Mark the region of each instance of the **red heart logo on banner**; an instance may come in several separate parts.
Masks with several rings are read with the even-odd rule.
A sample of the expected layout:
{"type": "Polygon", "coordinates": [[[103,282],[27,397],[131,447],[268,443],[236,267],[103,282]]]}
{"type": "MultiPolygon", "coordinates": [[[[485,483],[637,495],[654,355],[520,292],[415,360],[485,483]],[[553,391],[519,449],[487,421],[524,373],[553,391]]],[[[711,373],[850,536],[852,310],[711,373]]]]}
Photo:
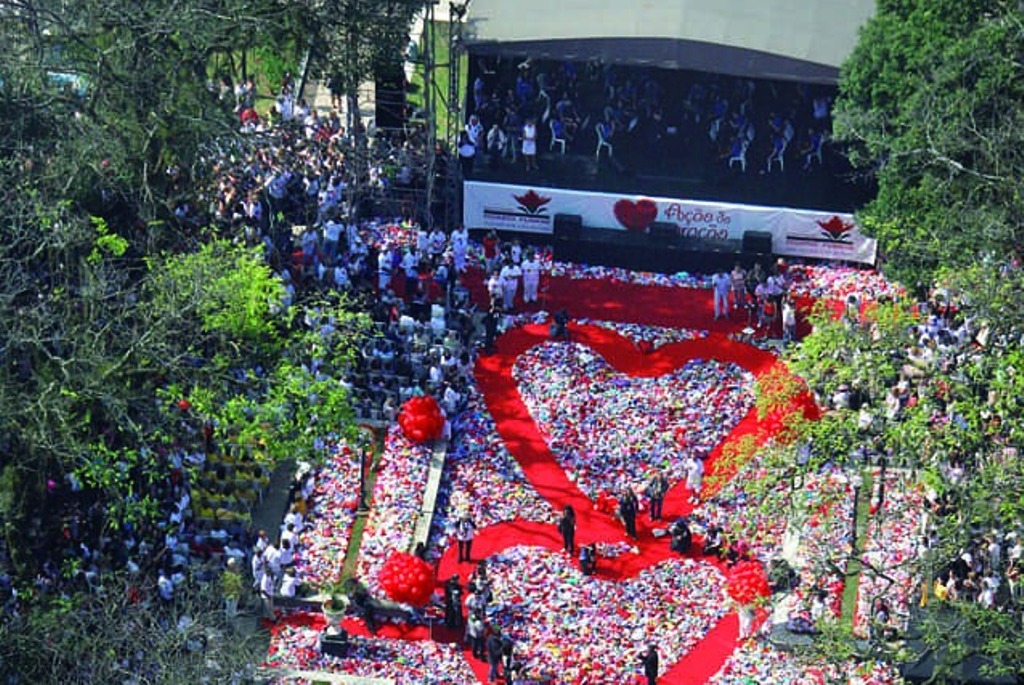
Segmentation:
{"type": "Polygon", "coordinates": [[[619,223],[630,231],[643,232],[657,219],[658,211],[657,203],[648,199],[641,199],[635,202],[627,199],[620,199],[614,204],[613,209],[614,214],[619,223]]]}

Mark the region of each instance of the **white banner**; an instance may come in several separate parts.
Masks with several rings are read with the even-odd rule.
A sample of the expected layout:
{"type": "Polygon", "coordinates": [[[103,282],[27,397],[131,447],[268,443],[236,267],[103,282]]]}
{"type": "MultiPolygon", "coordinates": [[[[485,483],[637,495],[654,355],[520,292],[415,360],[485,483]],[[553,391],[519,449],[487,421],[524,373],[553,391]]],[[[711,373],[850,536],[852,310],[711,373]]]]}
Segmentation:
{"type": "Polygon", "coordinates": [[[772,234],[773,253],[778,255],[857,262],[874,265],[876,257],[876,241],[863,235],[851,214],[638,196],[466,181],[464,191],[464,224],[469,229],[491,229],[552,234],[555,214],[581,215],[584,227],[614,229],[645,233],[654,222],[674,224],[682,238],[719,241],[728,240],[741,241],[745,231],[762,231],[772,234]]]}

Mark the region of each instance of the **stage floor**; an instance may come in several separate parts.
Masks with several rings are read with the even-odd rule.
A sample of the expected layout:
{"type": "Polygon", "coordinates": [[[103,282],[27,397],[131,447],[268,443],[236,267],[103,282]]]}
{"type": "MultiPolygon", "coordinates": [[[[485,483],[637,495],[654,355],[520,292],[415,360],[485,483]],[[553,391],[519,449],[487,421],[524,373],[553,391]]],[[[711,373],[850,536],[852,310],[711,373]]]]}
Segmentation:
{"type": "Polygon", "coordinates": [[[821,169],[803,172],[799,164],[791,163],[784,172],[762,173],[764,166],[761,160],[750,158],[745,173],[738,168],[728,169],[724,161],[705,163],[707,158],[694,159],[695,153],[673,152],[671,146],[655,158],[638,151],[622,151],[613,163],[603,154],[599,164],[589,146],[581,145],[565,155],[542,151],[539,157],[539,170],[527,172],[521,160],[501,160],[494,164],[486,155],[479,159],[467,180],[501,183],[520,184],[653,196],[839,212],[853,212],[873,197],[874,188],[850,180],[841,170],[821,169]]]}

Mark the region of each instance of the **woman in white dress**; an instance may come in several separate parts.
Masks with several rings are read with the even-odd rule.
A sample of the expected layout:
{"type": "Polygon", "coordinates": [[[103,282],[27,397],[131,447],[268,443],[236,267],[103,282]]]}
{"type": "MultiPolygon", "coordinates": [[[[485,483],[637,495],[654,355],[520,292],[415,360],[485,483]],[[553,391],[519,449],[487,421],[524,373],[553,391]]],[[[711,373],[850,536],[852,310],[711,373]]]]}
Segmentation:
{"type": "Polygon", "coordinates": [[[522,130],[522,153],[524,157],[527,171],[534,169],[538,169],[536,162],[537,144],[537,130],[534,118],[528,118],[525,123],[522,130]]]}
{"type": "Polygon", "coordinates": [[[687,477],[686,485],[691,494],[690,499],[691,503],[696,504],[700,502],[700,496],[704,471],[704,461],[699,457],[694,455],[689,458],[686,468],[687,477]]]}

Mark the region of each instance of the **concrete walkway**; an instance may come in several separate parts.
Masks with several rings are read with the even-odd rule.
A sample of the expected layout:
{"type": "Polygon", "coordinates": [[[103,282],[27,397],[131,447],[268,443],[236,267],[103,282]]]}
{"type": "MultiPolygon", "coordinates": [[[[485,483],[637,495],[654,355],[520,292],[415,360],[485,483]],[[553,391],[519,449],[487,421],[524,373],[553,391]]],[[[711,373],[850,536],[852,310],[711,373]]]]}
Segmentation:
{"type": "Polygon", "coordinates": [[[434,447],[423,500],[412,542],[414,551],[418,544],[427,545],[431,528],[448,448],[448,443],[442,440],[437,442],[434,447]]]}
{"type": "MultiPolygon", "coordinates": [[[[413,549],[420,543],[426,545],[429,537],[448,448],[448,441],[440,440],[434,445],[422,504],[412,542],[413,549]]],[[[289,484],[296,465],[291,464],[286,468],[279,468],[275,473],[268,488],[268,494],[259,510],[259,516],[254,515],[253,522],[268,530],[276,530],[283,518],[289,484]]],[[[346,685],[394,685],[394,681],[390,679],[356,677],[321,671],[306,671],[283,668],[279,669],[264,669],[265,675],[287,683],[288,679],[304,679],[315,683],[319,682],[346,685]]],[[[318,594],[310,597],[279,602],[283,605],[299,606],[308,611],[319,611],[326,596],[318,594]]],[[[381,610],[387,613],[394,611],[404,615],[406,611],[402,606],[379,600],[381,610]]]]}

